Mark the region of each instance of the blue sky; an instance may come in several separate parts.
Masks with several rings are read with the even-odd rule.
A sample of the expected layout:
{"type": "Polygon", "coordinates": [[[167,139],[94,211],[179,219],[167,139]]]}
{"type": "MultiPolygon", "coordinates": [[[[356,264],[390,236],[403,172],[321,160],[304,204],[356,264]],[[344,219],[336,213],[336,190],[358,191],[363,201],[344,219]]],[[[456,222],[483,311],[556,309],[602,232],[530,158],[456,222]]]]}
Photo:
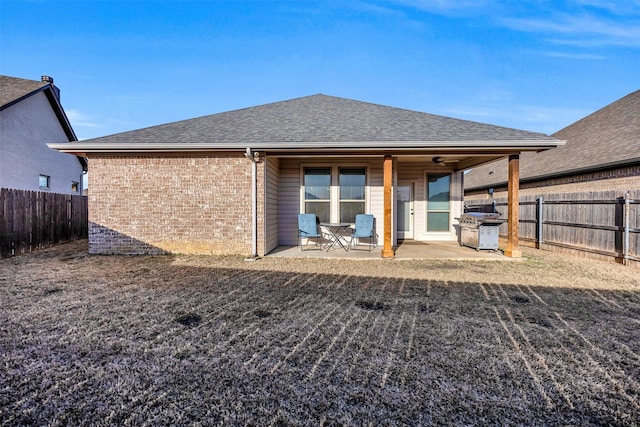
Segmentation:
{"type": "Polygon", "coordinates": [[[25,1],[1,0],[0,5],[0,74],[37,80],[44,74],[52,76],[62,91],[62,103],[79,138],[84,139],[271,102],[319,93],[551,134],[640,87],[640,0],[516,1],[446,0],[278,1],[54,1],[25,1]]]}

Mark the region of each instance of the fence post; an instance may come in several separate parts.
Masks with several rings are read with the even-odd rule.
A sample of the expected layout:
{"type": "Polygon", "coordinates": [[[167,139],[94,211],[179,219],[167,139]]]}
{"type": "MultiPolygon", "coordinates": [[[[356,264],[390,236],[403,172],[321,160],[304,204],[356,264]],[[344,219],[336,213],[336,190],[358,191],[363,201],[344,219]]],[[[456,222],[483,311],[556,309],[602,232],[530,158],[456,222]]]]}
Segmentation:
{"type": "Polygon", "coordinates": [[[537,248],[542,250],[543,240],[543,220],[544,222],[543,213],[543,197],[541,194],[537,200],[537,216],[536,220],[537,242],[537,248]]]}
{"type": "Polygon", "coordinates": [[[623,250],[623,264],[628,265],[629,256],[630,234],[630,194],[628,191],[625,195],[625,204],[623,214],[624,219],[623,224],[624,229],[623,250]]]}

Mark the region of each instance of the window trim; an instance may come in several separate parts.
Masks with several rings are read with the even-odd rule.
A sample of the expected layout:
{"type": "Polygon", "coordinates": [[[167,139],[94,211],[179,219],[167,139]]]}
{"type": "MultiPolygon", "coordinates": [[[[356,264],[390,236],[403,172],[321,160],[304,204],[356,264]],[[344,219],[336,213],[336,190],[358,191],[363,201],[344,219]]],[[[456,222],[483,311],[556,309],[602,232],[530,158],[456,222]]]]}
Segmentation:
{"type": "Polygon", "coordinates": [[[451,196],[453,185],[453,173],[449,171],[435,172],[437,171],[426,171],[424,175],[424,196],[425,200],[424,215],[424,225],[425,233],[451,233],[452,229],[452,213],[453,209],[451,196]],[[429,175],[434,175],[449,176],[449,207],[447,210],[437,209],[433,210],[429,209],[429,175]],[[429,230],[428,223],[428,215],[433,212],[434,213],[448,213],[448,226],[447,230],[429,230]]]}
{"type": "Polygon", "coordinates": [[[43,174],[39,174],[39,189],[44,190],[50,190],[51,188],[51,176],[43,174]],[[41,185],[42,179],[43,178],[47,179],[46,180],[46,186],[41,185]]]}
{"type": "Polygon", "coordinates": [[[301,183],[301,204],[300,213],[306,213],[307,203],[316,203],[329,204],[329,217],[331,220],[331,202],[332,194],[333,172],[331,167],[321,166],[309,166],[302,168],[301,183]],[[306,173],[305,172],[309,169],[314,169],[318,170],[323,169],[327,169],[329,172],[329,199],[307,199],[306,196],[307,192],[305,182],[306,173]]]}
{"type": "MultiPolygon", "coordinates": [[[[336,202],[337,204],[337,216],[338,222],[342,222],[342,203],[361,203],[365,206],[362,213],[367,213],[367,168],[365,167],[346,166],[338,165],[337,170],[337,189],[338,197],[336,202]],[[343,199],[341,196],[341,191],[342,187],[341,185],[340,178],[342,174],[342,169],[360,169],[364,170],[364,194],[363,199],[343,199]]],[[[355,223],[355,218],[353,223],[351,224],[355,223]]]]}
{"type": "Polygon", "coordinates": [[[365,188],[364,213],[370,213],[370,165],[367,163],[301,163],[299,173],[300,193],[299,213],[305,213],[305,196],[304,173],[306,168],[327,168],[331,170],[330,187],[330,222],[340,222],[340,195],[339,176],[341,168],[360,168],[364,169],[365,175],[365,188]]]}

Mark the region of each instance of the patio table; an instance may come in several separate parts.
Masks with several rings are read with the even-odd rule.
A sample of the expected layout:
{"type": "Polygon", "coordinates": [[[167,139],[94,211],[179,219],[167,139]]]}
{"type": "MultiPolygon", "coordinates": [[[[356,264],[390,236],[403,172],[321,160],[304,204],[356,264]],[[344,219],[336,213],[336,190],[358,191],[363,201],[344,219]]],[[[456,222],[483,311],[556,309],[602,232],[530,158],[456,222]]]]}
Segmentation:
{"type": "Polygon", "coordinates": [[[320,223],[321,227],[323,227],[328,231],[329,235],[329,241],[325,248],[328,251],[337,244],[346,251],[348,251],[349,247],[348,243],[344,237],[344,232],[352,225],[349,223],[320,223]]]}

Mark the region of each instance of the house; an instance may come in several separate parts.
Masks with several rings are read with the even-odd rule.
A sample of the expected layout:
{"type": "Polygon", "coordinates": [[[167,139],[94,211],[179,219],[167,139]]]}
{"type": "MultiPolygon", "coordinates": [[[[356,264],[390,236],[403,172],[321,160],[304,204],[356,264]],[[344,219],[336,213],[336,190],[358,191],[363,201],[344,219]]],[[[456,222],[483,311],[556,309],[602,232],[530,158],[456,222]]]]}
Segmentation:
{"type": "MultiPolygon", "coordinates": [[[[374,214],[383,257],[392,257],[394,244],[400,239],[413,239],[421,241],[456,241],[455,217],[461,215],[463,200],[463,170],[508,155],[511,176],[517,176],[519,152],[554,148],[564,142],[546,135],[324,95],[305,97],[191,119],[84,141],[49,144],[58,151],[89,157],[92,168],[92,188],[89,195],[90,213],[89,250],[93,253],[227,253],[263,255],[282,245],[297,245],[297,214],[315,212],[323,221],[352,222],[356,213],[374,214]]],[[[516,227],[506,252],[510,256],[519,256],[516,227]]],[[[517,178],[512,190],[517,204],[517,178]]]]}
{"type": "MultiPolygon", "coordinates": [[[[562,193],[574,193],[603,190],[618,190],[622,196],[627,190],[640,189],[640,90],[628,95],[566,127],[551,136],[566,141],[566,145],[551,151],[523,153],[520,160],[520,195],[526,195],[562,193]]],[[[465,175],[465,200],[469,202],[504,196],[507,190],[506,160],[502,159],[476,168],[465,175]]]]}
{"type": "Polygon", "coordinates": [[[47,147],[47,143],[64,141],[69,142],[78,140],[60,102],[60,90],[54,85],[52,77],[43,76],[40,82],[0,75],[0,187],[8,188],[69,194],[82,194],[83,172],[87,171],[87,163],[85,158],[58,152],[47,147]]]}

